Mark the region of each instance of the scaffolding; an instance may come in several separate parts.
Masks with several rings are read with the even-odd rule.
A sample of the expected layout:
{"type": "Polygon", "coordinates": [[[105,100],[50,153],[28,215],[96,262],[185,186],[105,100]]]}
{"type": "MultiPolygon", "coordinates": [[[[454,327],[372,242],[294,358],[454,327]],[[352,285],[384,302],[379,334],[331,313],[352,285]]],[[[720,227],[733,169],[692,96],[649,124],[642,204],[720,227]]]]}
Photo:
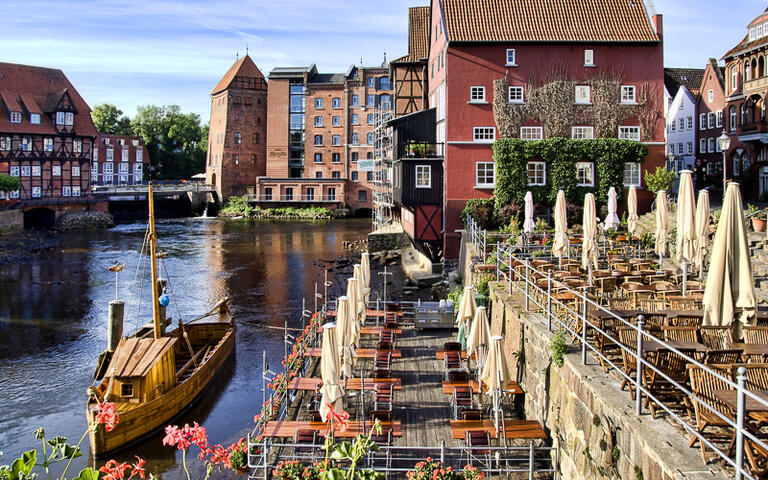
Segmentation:
{"type": "Polygon", "coordinates": [[[393,143],[392,139],[393,128],[387,124],[394,116],[393,103],[381,103],[374,110],[374,169],[372,195],[372,230],[376,231],[390,225],[393,220],[393,198],[392,183],[393,143]]]}

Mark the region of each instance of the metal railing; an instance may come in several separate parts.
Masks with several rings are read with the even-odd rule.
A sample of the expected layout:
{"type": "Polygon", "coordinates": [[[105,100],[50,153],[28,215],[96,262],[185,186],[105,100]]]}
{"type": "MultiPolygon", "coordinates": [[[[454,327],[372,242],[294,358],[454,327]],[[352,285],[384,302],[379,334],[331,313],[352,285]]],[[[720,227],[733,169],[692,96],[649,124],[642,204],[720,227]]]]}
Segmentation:
{"type": "Polygon", "coordinates": [[[571,336],[580,346],[581,365],[587,365],[588,353],[615,372],[635,390],[635,413],[640,416],[643,412],[642,400],[645,396],[684,428],[686,432],[710,449],[728,465],[734,468],[736,480],[760,478],[745,465],[745,442],[751,442],[752,446],[768,452],[768,444],[759,438],[747,427],[745,403],[747,398],[768,409],[768,401],[745,388],[746,377],[744,367],[739,369],[736,381],[713,369],[645,330],[643,315],[639,315],[635,322],[628,321],[591,299],[586,292],[571,288],[553,278],[551,271],[546,273],[533,267],[529,259],[514,256],[510,247],[501,246],[498,257],[497,277],[505,282],[510,294],[516,291],[525,296],[525,310],[541,310],[545,314],[549,331],[553,331],[553,325],[571,336]],[[737,410],[734,418],[724,415],[710,404],[712,400],[704,399],[693,393],[689,387],[673,379],[642,355],[644,342],[649,340],[658,342],[662,348],[681,356],[686,363],[702,369],[737,392],[737,410]],[[681,416],[649,391],[644,381],[644,372],[653,372],[683,394],[700,409],[707,411],[734,430],[735,455],[723,450],[698,430],[696,420],[681,416]],[[633,358],[636,366],[635,376],[628,374],[620,364],[599,349],[596,344],[588,339],[588,331],[594,332],[594,338],[600,336],[633,358]],[[600,311],[618,326],[634,329],[637,340],[636,345],[625,345],[589,317],[589,311],[600,311]],[[561,293],[566,291],[573,299],[572,306],[553,295],[554,289],[561,293]],[[542,286],[536,280],[546,279],[546,286],[542,286]]]}
{"type": "MultiPolygon", "coordinates": [[[[153,183],[153,190],[155,194],[161,193],[190,192],[214,192],[216,188],[212,185],[203,184],[196,182],[187,182],[185,183],[169,184],[157,183],[153,183]]],[[[136,194],[146,194],[148,188],[147,184],[125,185],[97,185],[92,188],[94,193],[121,194],[125,194],[129,193],[136,194]]]]}
{"type": "Polygon", "coordinates": [[[338,195],[263,195],[246,195],[246,201],[253,202],[304,202],[308,203],[315,202],[338,202],[340,200],[338,195]]]}

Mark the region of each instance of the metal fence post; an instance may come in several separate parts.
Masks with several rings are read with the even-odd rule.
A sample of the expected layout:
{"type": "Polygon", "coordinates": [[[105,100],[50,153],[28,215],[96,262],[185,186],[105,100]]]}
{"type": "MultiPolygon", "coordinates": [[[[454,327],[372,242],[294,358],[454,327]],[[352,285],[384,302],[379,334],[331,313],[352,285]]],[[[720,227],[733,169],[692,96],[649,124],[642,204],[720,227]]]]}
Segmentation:
{"type": "Polygon", "coordinates": [[[529,441],[529,480],[533,480],[534,478],[534,452],[533,441],[529,441]]]}
{"type": "Polygon", "coordinates": [[[529,309],[529,261],[527,258],[525,261],[525,310],[528,311],[529,309]]]}
{"type": "Polygon", "coordinates": [[[588,287],[584,286],[583,289],[582,319],[581,344],[581,359],[582,365],[586,365],[587,337],[587,327],[588,293],[588,287]]]}
{"type": "Polygon", "coordinates": [[[744,386],[746,379],[746,371],[744,367],[739,367],[737,378],[737,426],[736,435],[735,480],[741,480],[743,477],[744,443],[744,426],[745,404],[744,386]]]}
{"type": "Polygon", "coordinates": [[[509,294],[512,294],[512,284],[515,279],[516,275],[513,271],[512,260],[512,249],[510,248],[508,252],[509,277],[509,284],[508,288],[509,290],[509,294]]]}
{"type": "Polygon", "coordinates": [[[487,258],[487,230],[483,229],[483,262],[485,262],[487,258]]]}
{"type": "Polygon", "coordinates": [[[440,462],[442,465],[446,465],[445,464],[446,446],[445,439],[441,440],[440,455],[440,462]]]}
{"type": "Polygon", "coordinates": [[[268,463],[267,444],[267,440],[268,439],[264,438],[262,449],[263,461],[263,469],[264,467],[263,478],[265,480],[267,480],[268,476],[268,463]]]}
{"type": "Polygon", "coordinates": [[[641,390],[642,382],[642,362],[643,340],[643,331],[644,317],[640,314],[637,319],[637,328],[638,326],[637,339],[636,364],[636,414],[639,415],[642,413],[642,408],[641,404],[642,396],[641,390]]]}
{"type": "Polygon", "coordinates": [[[548,271],[547,292],[547,313],[548,327],[548,331],[552,331],[552,271],[548,271]]]}

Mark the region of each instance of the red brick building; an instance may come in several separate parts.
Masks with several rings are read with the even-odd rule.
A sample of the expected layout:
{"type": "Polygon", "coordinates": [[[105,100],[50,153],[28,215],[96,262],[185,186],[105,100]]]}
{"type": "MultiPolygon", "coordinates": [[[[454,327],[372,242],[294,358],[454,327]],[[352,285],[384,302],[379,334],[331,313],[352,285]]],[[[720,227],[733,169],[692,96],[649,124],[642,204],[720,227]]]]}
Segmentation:
{"type": "Polygon", "coordinates": [[[768,127],[765,111],[765,99],[768,92],[768,59],[766,55],[768,48],[768,9],[761,13],[748,24],[746,34],[740,42],[724,55],[725,65],[725,97],[726,106],[724,122],[732,141],[726,154],[727,162],[726,174],[728,179],[733,179],[741,183],[745,198],[750,199],[765,198],[768,193],[768,127]]]}
{"type": "Polygon", "coordinates": [[[100,134],[94,145],[91,169],[91,186],[118,185],[136,185],[143,183],[143,175],[150,163],[148,151],[143,141],[139,137],[119,135],[112,135],[100,134]]]}
{"type": "Polygon", "coordinates": [[[206,183],[214,185],[221,199],[234,195],[253,194],[255,190],[256,179],[266,174],[267,85],[263,75],[247,54],[235,62],[211,92],[211,110],[206,167],[206,183]]]}
{"type": "Polygon", "coordinates": [[[696,134],[695,138],[696,152],[695,171],[697,188],[709,187],[718,191],[722,189],[722,166],[723,156],[717,140],[724,130],[725,126],[724,114],[726,110],[725,91],[725,81],[722,69],[715,58],[710,58],[704,71],[696,104],[696,134]]]}
{"type": "MultiPolygon", "coordinates": [[[[429,105],[436,108],[436,142],[445,144],[445,258],[457,258],[460,236],[454,231],[463,228],[459,215],[468,199],[492,196],[495,185],[495,173],[491,145],[501,135],[494,114],[495,100],[502,109],[505,104],[529,102],[530,87],[556,77],[574,87],[568,101],[589,109],[593,100],[590,81],[607,76],[620,84],[620,99],[615,108],[647,104],[648,123],[642,126],[638,115],[623,119],[615,134],[624,138],[639,139],[648,145],[649,153],[641,169],[650,170],[664,163],[663,80],[662,18],[641,0],[632,2],[616,0],[555,0],[547,2],[534,2],[523,0],[433,0],[431,7],[429,60],[428,67],[429,105]],[[502,81],[502,98],[495,99],[494,83],[502,81]]],[[[543,119],[528,115],[513,129],[510,136],[532,139],[544,138],[543,119]]],[[[641,203],[650,205],[651,195],[644,191],[640,164],[627,164],[626,182],[641,186],[638,196],[641,203]]],[[[562,128],[573,138],[594,138],[595,126],[574,122],[562,128]]],[[[546,183],[546,166],[529,162],[529,184],[546,183]]]]}
{"type": "Polygon", "coordinates": [[[61,209],[87,202],[90,195],[90,167],[94,142],[98,133],[92,121],[89,107],[61,70],[48,68],[6,63],[0,63],[0,173],[20,177],[21,189],[10,194],[11,199],[19,199],[24,210],[45,206],[53,216],[52,208],[61,209]]]}

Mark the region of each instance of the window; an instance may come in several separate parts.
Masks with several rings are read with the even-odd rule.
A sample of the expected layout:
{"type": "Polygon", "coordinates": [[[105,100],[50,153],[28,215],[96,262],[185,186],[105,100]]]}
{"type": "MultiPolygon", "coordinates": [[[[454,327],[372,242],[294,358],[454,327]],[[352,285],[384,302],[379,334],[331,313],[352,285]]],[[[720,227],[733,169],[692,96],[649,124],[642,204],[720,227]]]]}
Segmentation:
{"type": "Polygon", "coordinates": [[[20,112],[12,112],[11,111],[10,118],[11,123],[21,123],[22,120],[22,116],[20,112]]]}
{"type": "MultiPolygon", "coordinates": [[[[239,132],[235,132],[234,135],[234,143],[237,144],[241,144],[242,142],[242,134],[239,132]]],[[[124,151],[127,150],[126,148],[124,151]]]]}
{"type": "Polygon", "coordinates": [[[692,130],[693,128],[693,118],[692,116],[688,116],[687,118],[686,116],[687,124],[687,130],[692,130]]]}
{"type": "Polygon", "coordinates": [[[70,126],[72,126],[73,125],[74,115],[72,112],[66,112],[65,115],[65,125],[70,126]]]}
{"type": "Polygon", "coordinates": [[[314,126],[317,127],[322,127],[323,125],[323,117],[319,116],[315,116],[314,119],[314,126]]]}
{"type": "Polygon", "coordinates": [[[53,138],[47,137],[43,139],[43,143],[44,151],[47,152],[52,152],[53,150],[53,145],[54,141],[53,138]]]}
{"type": "Polygon", "coordinates": [[[134,174],[141,174],[142,172],[142,164],[140,163],[136,163],[135,165],[134,163],[133,170],[134,174]]]}
{"type": "Polygon", "coordinates": [[[578,186],[587,186],[591,187],[594,186],[594,167],[592,162],[577,162],[576,166],[577,168],[577,182],[578,186]]]}
{"type": "Polygon", "coordinates": [[[473,127],[473,141],[478,142],[488,143],[492,143],[495,139],[495,127],[473,127]]]}
{"type": "Polygon", "coordinates": [[[61,166],[59,165],[53,165],[52,168],[52,176],[61,176],[61,166]]]}
{"type": "Polygon", "coordinates": [[[579,126],[575,127],[572,127],[572,139],[590,139],[594,138],[594,127],[588,126],[579,126]]]}
{"type": "Polygon", "coordinates": [[[621,104],[632,104],[636,103],[636,90],[635,86],[631,85],[621,85],[621,104]]]}
{"type": "Polygon", "coordinates": [[[351,105],[355,107],[359,106],[359,95],[352,95],[351,98],[351,105]]]}
{"type": "Polygon", "coordinates": [[[337,146],[340,145],[340,135],[332,135],[332,144],[333,146],[337,146]]]}
{"type": "Polygon", "coordinates": [[[709,89],[707,94],[708,96],[708,102],[713,102],[714,96],[714,91],[713,89],[709,89]]]}
{"type": "Polygon", "coordinates": [[[366,173],[366,179],[368,182],[372,182],[373,180],[373,172],[370,172],[370,171],[366,173]]]}
{"type": "Polygon", "coordinates": [[[741,172],[740,164],[740,160],[738,157],[734,157],[733,162],[733,176],[740,176],[741,172]]]}
{"type": "Polygon", "coordinates": [[[65,123],[65,112],[56,112],[56,124],[59,125],[64,125],[65,123]]]}
{"type": "Polygon", "coordinates": [[[323,178],[322,172],[321,171],[317,171],[315,175],[316,176],[314,177],[319,179],[323,178]]]}
{"type": "Polygon", "coordinates": [[[374,142],[374,134],[372,133],[368,133],[367,136],[367,143],[368,145],[372,145],[374,142]]]}
{"type": "Polygon", "coordinates": [[[527,163],[528,186],[537,185],[546,185],[546,175],[545,162],[541,161],[533,161],[527,163]]]}
{"type": "Polygon", "coordinates": [[[367,117],[367,124],[369,125],[373,125],[374,121],[374,115],[372,114],[368,114],[367,117]]]}
{"type": "Polygon", "coordinates": [[[714,128],[715,124],[715,117],[714,113],[710,112],[707,115],[707,128],[711,129],[714,128]]]}
{"type": "Polygon", "coordinates": [[[81,169],[80,166],[72,166],[71,169],[71,176],[74,177],[80,177],[81,173],[81,169]]]}
{"type": "Polygon", "coordinates": [[[739,77],[738,67],[733,67],[731,71],[731,90],[732,92],[736,90],[737,90],[739,77]]]}
{"type": "Polygon", "coordinates": [[[415,188],[431,188],[431,166],[427,165],[415,165],[415,188]]]}
{"type": "Polygon", "coordinates": [[[32,175],[33,177],[37,177],[41,176],[41,166],[39,165],[33,165],[31,169],[32,175]]]}
{"type": "Polygon", "coordinates": [[[17,198],[15,199],[19,198],[19,190],[14,190],[16,191],[11,191],[9,194],[9,198],[13,198],[11,199],[17,198]]]}
{"type": "Polygon", "coordinates": [[[323,136],[321,135],[315,135],[314,138],[314,145],[319,146],[321,146],[323,143],[323,136]]]}
{"type": "Polygon", "coordinates": [[[315,191],[314,187],[307,187],[305,193],[306,191],[306,199],[309,201],[313,201],[314,199],[314,195],[315,191]]]}
{"type": "Polygon", "coordinates": [[[380,104],[381,108],[387,110],[391,109],[391,96],[387,94],[382,94],[380,97],[380,104]]]}
{"type": "Polygon", "coordinates": [[[543,127],[521,127],[520,132],[520,138],[523,140],[539,140],[543,139],[543,127]]]}
{"type": "Polygon", "coordinates": [[[333,170],[331,179],[339,179],[340,177],[340,172],[338,171],[334,171],[333,170]]]}
{"type": "Polygon", "coordinates": [[[575,88],[575,104],[591,104],[590,98],[590,86],[578,85],[575,88]]]}
{"type": "Polygon", "coordinates": [[[30,113],[30,123],[33,124],[40,124],[40,114],[36,113],[32,113],[31,115],[30,113]]]}
{"type": "Polygon", "coordinates": [[[470,86],[470,103],[485,103],[485,86],[470,86]]]}
{"type": "Polygon", "coordinates": [[[376,96],[372,94],[371,94],[367,96],[367,106],[370,107],[374,107],[376,102],[376,96]]]}
{"type": "Polygon", "coordinates": [[[705,130],[706,128],[706,117],[707,119],[706,113],[702,113],[700,114],[699,123],[699,130],[705,130]]]}
{"type": "Polygon", "coordinates": [[[735,130],[737,125],[737,111],[735,106],[731,106],[730,109],[729,114],[730,118],[730,122],[729,126],[731,131],[735,130]]]}
{"type": "Polygon", "coordinates": [[[31,151],[32,149],[32,141],[30,137],[23,137],[22,140],[21,146],[22,151],[31,151]]]}
{"type": "Polygon", "coordinates": [[[327,190],[327,200],[334,201],[336,197],[336,191],[335,187],[329,187],[327,190]]]}
{"type": "Polygon", "coordinates": [[[31,167],[27,165],[25,166],[21,166],[21,176],[24,177],[30,177],[31,167]]]}
{"type": "Polygon", "coordinates": [[[524,103],[524,86],[509,86],[508,99],[509,103],[524,103]]]}
{"type": "Polygon", "coordinates": [[[11,137],[4,136],[0,136],[0,151],[9,151],[11,150],[12,142],[11,137]]]}
{"type": "Polygon", "coordinates": [[[351,140],[352,145],[358,145],[359,143],[359,134],[355,132],[355,133],[352,134],[352,142],[351,140]]]}
{"type": "Polygon", "coordinates": [[[585,49],[584,52],[584,66],[594,66],[594,53],[592,49],[585,49]]]}
{"type": "Polygon", "coordinates": [[[266,201],[272,200],[272,188],[270,187],[266,187],[264,190],[264,197],[266,201]]]}
{"type": "Polygon", "coordinates": [[[112,162],[114,158],[114,150],[111,148],[110,148],[106,150],[106,161],[108,162],[112,162]]]}
{"type": "Polygon", "coordinates": [[[358,161],[359,156],[358,152],[352,152],[351,155],[351,162],[353,162],[353,163],[358,161]]]}
{"type": "Polygon", "coordinates": [[[285,194],[284,196],[286,200],[293,200],[293,188],[291,187],[286,187],[285,190],[285,194]]]}
{"type": "Polygon", "coordinates": [[[340,126],[341,124],[341,117],[339,116],[333,116],[332,119],[332,126],[340,126]]]}
{"type": "Polygon", "coordinates": [[[516,66],[516,58],[515,49],[507,49],[506,52],[506,66],[516,66]]]}
{"type": "Polygon", "coordinates": [[[113,174],[114,172],[114,164],[112,163],[105,163],[103,166],[103,173],[108,174],[113,174]]]}
{"type": "Polygon", "coordinates": [[[618,129],[618,138],[620,139],[629,140],[640,141],[640,126],[620,126],[618,129]]]}
{"type": "Polygon", "coordinates": [[[685,120],[684,118],[680,118],[678,122],[678,127],[681,132],[684,131],[685,124],[685,120]]]}
{"type": "Polygon", "coordinates": [[[671,122],[669,126],[670,132],[675,132],[676,130],[676,122],[673,120],[671,120],[671,122]]]}
{"type": "Polygon", "coordinates": [[[367,191],[363,190],[359,190],[358,193],[358,201],[361,202],[366,202],[367,200],[367,191]]]}
{"type": "Polygon", "coordinates": [[[708,148],[708,153],[714,153],[715,151],[715,138],[710,138],[707,140],[708,148]]]}
{"type": "Polygon", "coordinates": [[[315,108],[318,109],[322,109],[323,107],[323,98],[315,98],[315,108]]]}
{"type": "Polygon", "coordinates": [[[391,90],[389,77],[384,76],[386,77],[380,77],[379,81],[380,83],[380,89],[383,90],[391,90]]]}
{"type": "Polygon", "coordinates": [[[624,176],[624,186],[628,187],[631,186],[641,187],[641,171],[639,163],[627,162],[629,163],[625,163],[624,176]]]}
{"type": "Polygon", "coordinates": [[[723,112],[724,111],[720,110],[716,112],[716,127],[718,128],[722,128],[723,124],[723,112]]]}
{"type": "Polygon", "coordinates": [[[368,87],[371,88],[375,88],[375,81],[376,81],[375,77],[369,77],[368,80],[368,87]]]}
{"type": "Polygon", "coordinates": [[[34,198],[40,198],[41,196],[41,187],[39,186],[33,186],[32,189],[32,195],[30,195],[34,198]]]}
{"type": "Polygon", "coordinates": [[[358,171],[352,171],[351,174],[351,179],[353,182],[357,182],[359,178],[359,174],[358,171]]]}
{"type": "Polygon", "coordinates": [[[705,138],[701,138],[700,140],[699,149],[699,153],[706,153],[706,140],[705,138]]]}
{"type": "Polygon", "coordinates": [[[73,152],[76,153],[82,153],[82,139],[74,139],[73,142],[73,152]]]}
{"type": "Polygon", "coordinates": [[[322,153],[315,153],[314,156],[314,163],[322,163],[322,153]]]}
{"type": "Polygon", "coordinates": [[[136,161],[139,162],[143,162],[143,151],[144,150],[138,149],[136,151],[136,161]]]}
{"type": "Polygon", "coordinates": [[[71,187],[69,186],[63,186],[62,189],[62,196],[67,197],[71,196],[71,187]]]}
{"type": "Polygon", "coordinates": [[[239,155],[237,154],[232,154],[232,160],[233,164],[238,165],[239,163],[239,155]]]}
{"type": "Polygon", "coordinates": [[[689,155],[694,153],[693,150],[693,142],[687,142],[686,145],[686,154],[690,154],[689,155]]]}
{"type": "Polygon", "coordinates": [[[678,145],[677,143],[677,153],[681,155],[682,155],[684,150],[684,146],[683,143],[679,143],[678,145]]]}
{"type": "MultiPolygon", "coordinates": [[[[715,138],[715,152],[720,153],[722,153],[719,142],[715,138]]],[[[763,161],[765,160],[761,160],[759,161],[763,161]]]]}
{"type": "Polygon", "coordinates": [[[10,176],[19,177],[20,175],[20,167],[18,166],[11,166],[9,172],[10,176]]]}
{"type": "Polygon", "coordinates": [[[332,163],[340,163],[340,153],[332,153],[332,163]]]}
{"type": "Polygon", "coordinates": [[[358,125],[359,123],[359,115],[357,114],[353,114],[351,118],[351,124],[354,125],[358,125]]]}
{"type": "Polygon", "coordinates": [[[341,108],[341,98],[337,97],[334,97],[332,100],[332,108],[339,109],[337,108],[341,108]]]}
{"type": "Polygon", "coordinates": [[[373,152],[367,152],[366,157],[366,159],[373,159],[373,152]]]}

